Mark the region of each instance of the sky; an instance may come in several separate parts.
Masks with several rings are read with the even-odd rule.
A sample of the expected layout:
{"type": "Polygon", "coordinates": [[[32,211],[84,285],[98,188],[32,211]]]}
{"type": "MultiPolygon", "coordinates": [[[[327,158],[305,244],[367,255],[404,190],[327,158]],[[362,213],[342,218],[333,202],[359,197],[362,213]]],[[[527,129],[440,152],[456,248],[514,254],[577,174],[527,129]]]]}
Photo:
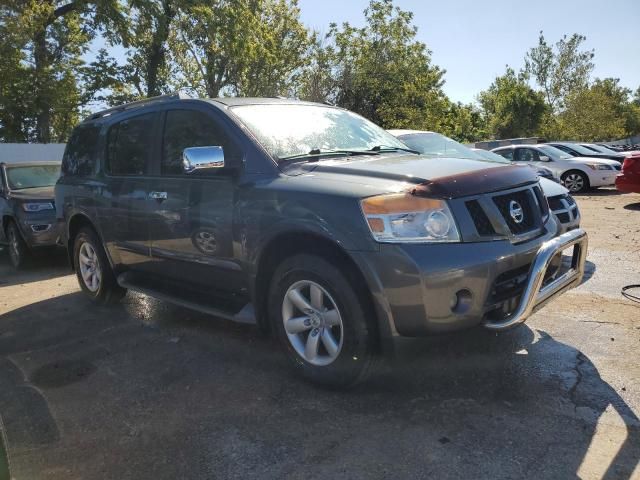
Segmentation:
{"type": "MultiPolygon", "coordinates": [[[[419,0],[395,0],[395,5],[414,13],[414,23],[418,28],[417,38],[431,50],[433,62],[446,70],[444,90],[453,101],[472,102],[480,91],[486,89],[495,77],[504,73],[507,64],[517,70],[524,66],[524,54],[538,43],[539,30],[543,30],[548,43],[554,43],[564,35],[581,34],[587,37],[584,47],[595,50],[595,64],[594,77],[620,77],[621,84],[634,90],[640,87],[640,0],[537,0],[533,1],[511,0],[447,0],[443,1],[419,0]]],[[[325,34],[331,22],[341,23],[347,21],[355,26],[362,26],[368,0],[299,0],[303,23],[325,34]]]]}

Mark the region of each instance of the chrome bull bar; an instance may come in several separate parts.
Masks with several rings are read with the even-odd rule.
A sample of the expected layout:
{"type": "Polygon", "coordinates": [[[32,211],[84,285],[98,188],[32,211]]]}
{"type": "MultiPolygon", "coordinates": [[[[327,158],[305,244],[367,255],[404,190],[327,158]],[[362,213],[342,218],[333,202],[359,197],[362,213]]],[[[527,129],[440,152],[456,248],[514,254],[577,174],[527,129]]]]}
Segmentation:
{"type": "Polygon", "coordinates": [[[585,231],[581,229],[574,229],[544,243],[538,251],[530,267],[527,284],[522,294],[518,307],[505,319],[497,321],[486,320],[483,324],[486,328],[497,331],[511,328],[524,322],[537,310],[555,297],[580,284],[584,275],[585,266],[588,243],[588,237],[585,231]],[[556,255],[574,246],[571,268],[548,284],[543,286],[544,278],[552,260],[556,255]]]}

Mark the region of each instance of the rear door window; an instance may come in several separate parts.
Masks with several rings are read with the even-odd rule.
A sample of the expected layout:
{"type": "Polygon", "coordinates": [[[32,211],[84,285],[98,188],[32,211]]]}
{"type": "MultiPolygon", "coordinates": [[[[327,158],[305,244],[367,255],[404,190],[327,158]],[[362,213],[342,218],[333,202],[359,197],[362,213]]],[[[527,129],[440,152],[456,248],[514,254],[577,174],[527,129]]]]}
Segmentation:
{"type": "Polygon", "coordinates": [[[154,122],[156,113],[149,113],[124,120],[110,127],[108,134],[107,147],[107,172],[113,175],[142,175],[146,173],[153,146],[154,122]]]}
{"type": "Polygon", "coordinates": [[[515,158],[516,156],[516,161],[525,162],[533,162],[539,160],[538,155],[536,151],[530,148],[520,148],[516,150],[515,158]]]}
{"type": "Polygon", "coordinates": [[[100,128],[96,125],[82,125],[75,129],[66,147],[63,157],[61,171],[62,175],[81,176],[88,176],[94,173],[96,158],[96,149],[99,137],[100,128]]]}
{"type": "Polygon", "coordinates": [[[507,159],[511,161],[513,161],[513,150],[511,149],[504,149],[506,150],[501,150],[494,152],[496,153],[507,159]]]}

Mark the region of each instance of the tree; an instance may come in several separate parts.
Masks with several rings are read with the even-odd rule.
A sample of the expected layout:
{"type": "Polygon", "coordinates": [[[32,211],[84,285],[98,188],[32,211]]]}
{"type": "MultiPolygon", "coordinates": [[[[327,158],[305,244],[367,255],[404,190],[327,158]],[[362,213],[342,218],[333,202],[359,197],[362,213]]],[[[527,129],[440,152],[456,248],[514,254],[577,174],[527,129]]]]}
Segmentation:
{"type": "Polygon", "coordinates": [[[441,125],[439,132],[464,143],[469,142],[475,142],[486,138],[489,134],[487,128],[486,116],[479,108],[472,104],[466,104],[458,103],[451,103],[446,114],[445,119],[441,125]]]}
{"type": "Polygon", "coordinates": [[[178,77],[174,82],[174,86],[190,88],[201,94],[211,97],[216,97],[222,94],[275,96],[288,94],[306,61],[306,53],[313,39],[300,20],[297,0],[247,0],[227,1],[194,0],[188,2],[177,18],[178,27],[170,37],[171,50],[178,77]]]}
{"type": "Polygon", "coordinates": [[[574,33],[569,39],[565,34],[555,45],[555,49],[547,44],[542,31],[539,36],[538,46],[529,50],[525,57],[525,69],[542,89],[548,104],[556,114],[564,108],[567,98],[575,92],[584,88],[588,85],[589,77],[594,67],[592,60],[594,56],[593,50],[585,51],[580,49],[586,37],[574,33]]]}
{"type": "Polygon", "coordinates": [[[487,90],[480,93],[478,98],[488,120],[487,128],[492,135],[498,138],[509,138],[533,136],[537,134],[547,107],[542,94],[536,92],[527,84],[527,75],[521,72],[518,76],[512,68],[507,67],[505,74],[496,78],[487,90]]]}
{"type": "Polygon", "coordinates": [[[449,103],[442,90],[444,71],[431,64],[430,52],[424,44],[415,40],[417,29],[412,23],[412,13],[393,6],[392,0],[372,0],[365,12],[366,25],[362,28],[355,28],[345,22],[341,27],[333,24],[327,37],[334,65],[332,69],[334,91],[330,96],[338,105],[354,111],[387,128],[402,127],[438,129],[444,121],[449,103]]]}
{"type": "Polygon", "coordinates": [[[621,96],[621,92],[617,87],[617,80],[606,79],[601,81],[597,79],[592,86],[572,93],[567,99],[566,108],[558,117],[560,131],[563,137],[583,141],[604,141],[627,137],[626,120],[623,114],[626,103],[621,96]]]}
{"type": "Polygon", "coordinates": [[[0,50],[8,55],[2,61],[3,70],[0,74],[0,82],[3,86],[0,93],[0,130],[5,141],[37,141],[46,143],[52,140],[63,141],[78,119],[81,106],[86,104],[91,95],[79,82],[79,74],[83,65],[81,58],[99,26],[108,24],[114,26],[110,31],[115,33],[121,10],[117,0],[68,0],[63,2],[55,0],[5,0],[0,8],[0,50]]]}

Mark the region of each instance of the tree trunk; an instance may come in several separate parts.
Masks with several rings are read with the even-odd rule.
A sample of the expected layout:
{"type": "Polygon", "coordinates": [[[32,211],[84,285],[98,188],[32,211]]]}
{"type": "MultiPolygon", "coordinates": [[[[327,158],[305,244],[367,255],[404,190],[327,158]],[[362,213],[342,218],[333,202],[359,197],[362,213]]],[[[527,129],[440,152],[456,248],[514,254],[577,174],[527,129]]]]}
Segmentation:
{"type": "Polygon", "coordinates": [[[158,74],[160,69],[166,60],[166,43],[168,39],[171,23],[175,15],[175,12],[171,4],[173,0],[164,0],[163,7],[162,16],[158,18],[157,30],[153,34],[152,42],[150,48],[150,53],[148,58],[146,75],[147,93],[147,97],[157,96],[161,94],[160,83],[158,79],[158,74]]]}
{"type": "Polygon", "coordinates": [[[48,79],[46,78],[49,61],[49,52],[47,51],[46,34],[46,27],[42,30],[37,32],[34,39],[34,49],[35,79],[34,92],[36,116],[36,140],[41,143],[49,143],[51,138],[50,134],[51,114],[49,100],[47,93],[48,87],[48,79]]]}

